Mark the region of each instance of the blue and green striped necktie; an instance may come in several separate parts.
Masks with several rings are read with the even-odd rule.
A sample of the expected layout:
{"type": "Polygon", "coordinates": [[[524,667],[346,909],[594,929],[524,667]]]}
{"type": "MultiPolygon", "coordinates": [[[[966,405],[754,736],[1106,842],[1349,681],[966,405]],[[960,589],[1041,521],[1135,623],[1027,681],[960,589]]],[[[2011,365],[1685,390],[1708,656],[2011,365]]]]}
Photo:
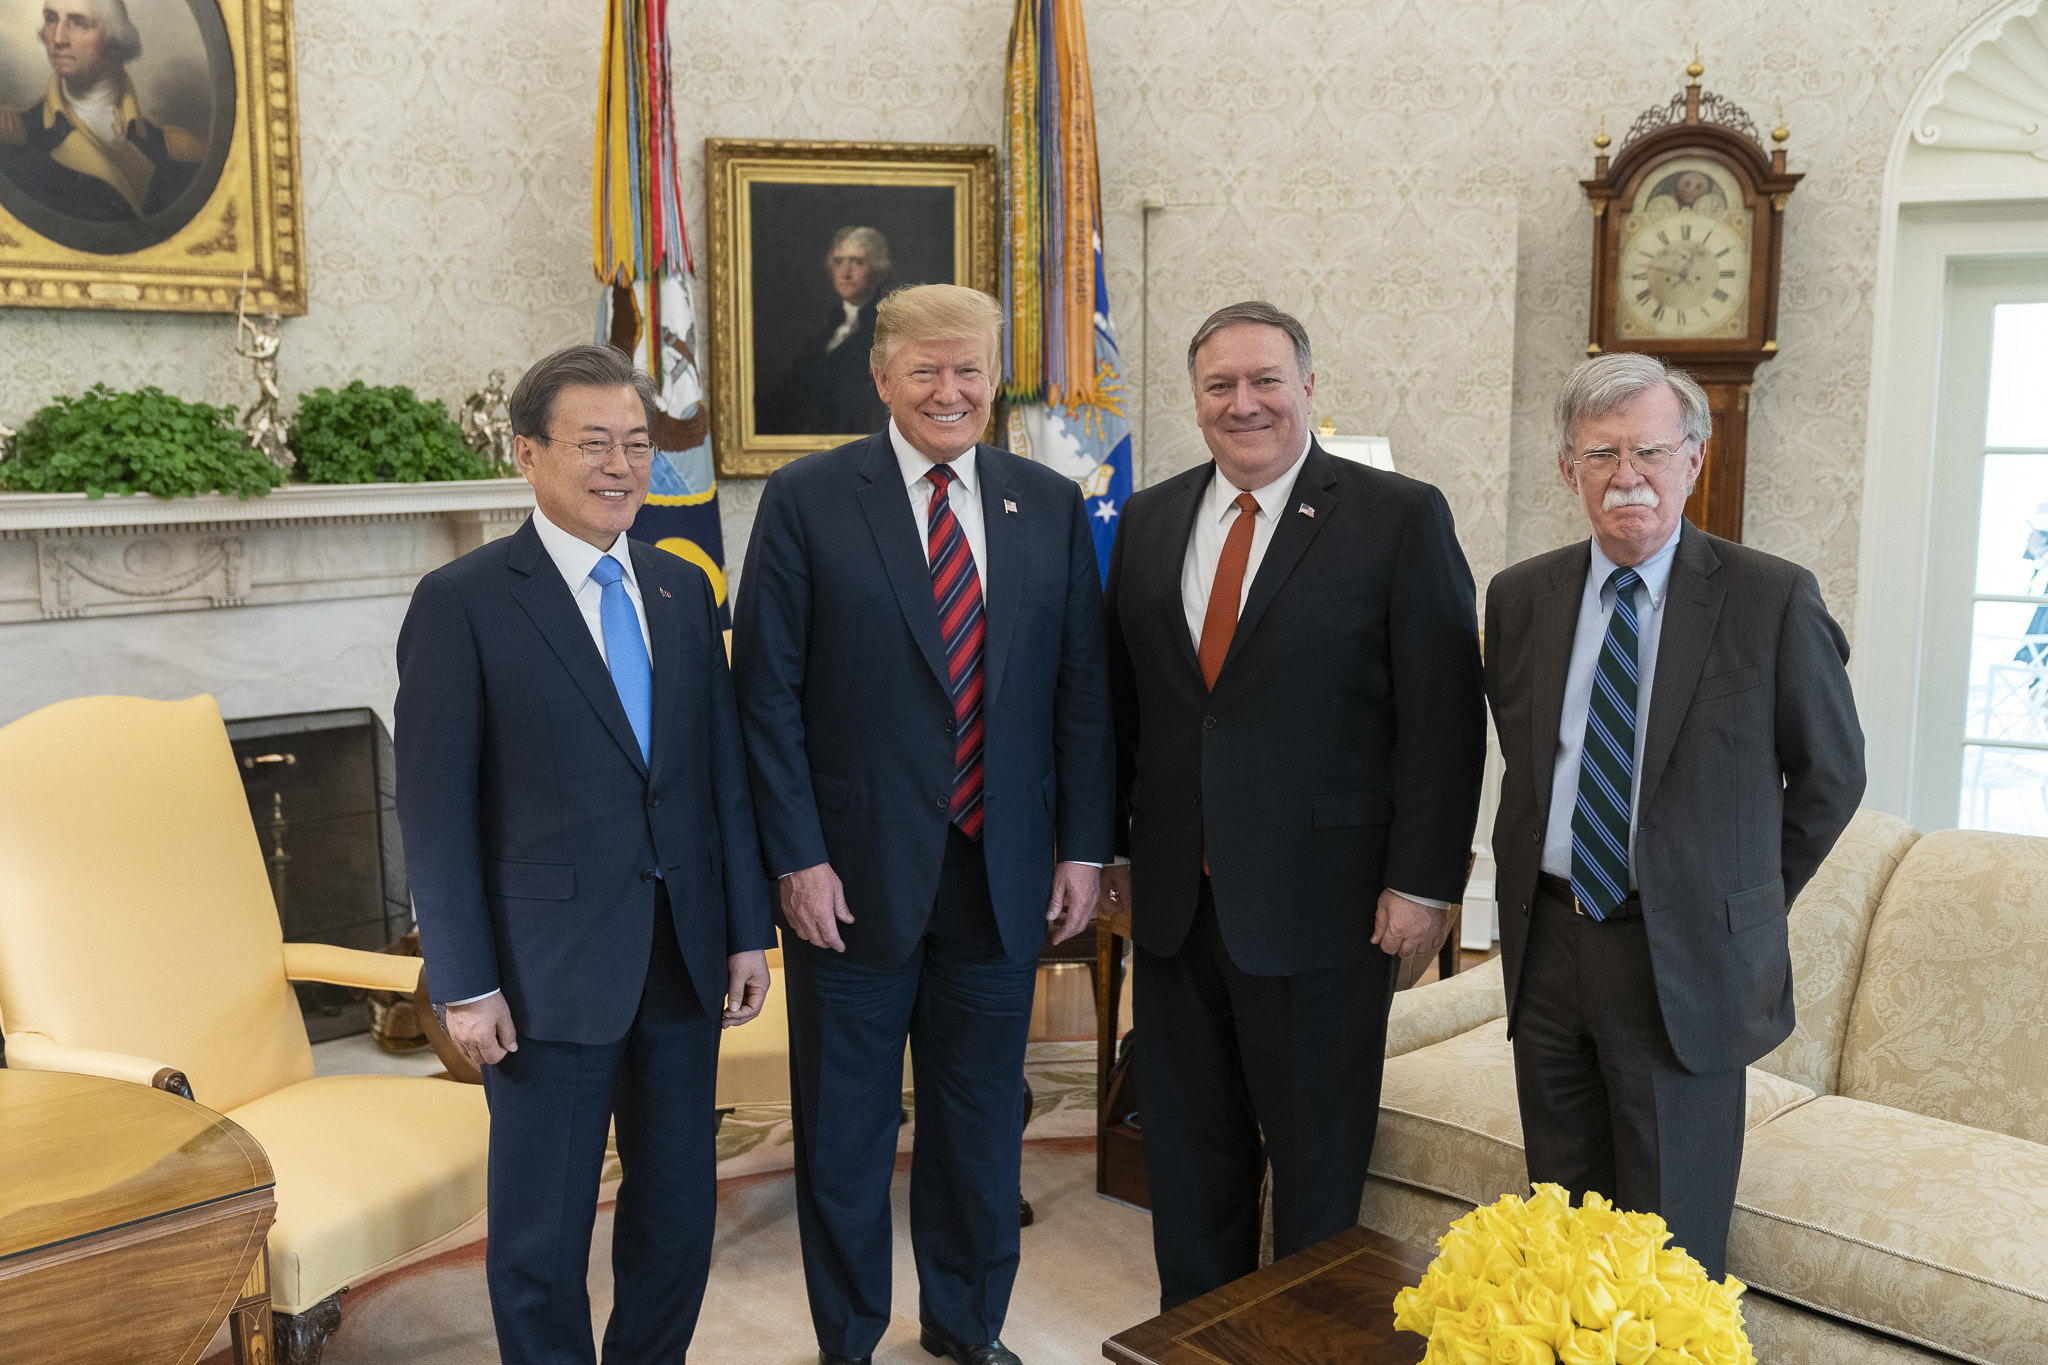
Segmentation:
{"type": "Polygon", "coordinates": [[[1628,895],[1631,810],[1639,667],[1639,629],[1634,589],[1643,581],[1633,568],[1617,568],[1608,580],[1614,589],[1614,606],[1595,672],[1582,747],[1577,798],[1572,821],[1573,845],[1571,887],[1583,910],[1595,920],[1606,920],[1628,895]]]}

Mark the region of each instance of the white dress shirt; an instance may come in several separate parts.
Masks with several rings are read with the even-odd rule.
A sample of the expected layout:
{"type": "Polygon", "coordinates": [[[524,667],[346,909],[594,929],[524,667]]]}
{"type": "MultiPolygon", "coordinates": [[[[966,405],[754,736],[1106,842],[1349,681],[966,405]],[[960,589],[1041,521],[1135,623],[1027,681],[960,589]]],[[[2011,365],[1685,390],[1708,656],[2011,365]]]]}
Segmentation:
{"type": "Polygon", "coordinates": [[[1211,590],[1228,532],[1240,514],[1236,501],[1242,491],[1249,491],[1259,504],[1238,606],[1240,614],[1309,449],[1312,439],[1305,436],[1301,455],[1277,479],[1255,490],[1239,490],[1223,475],[1220,465],[1208,484],[1194,522],[1181,579],[1183,603],[1191,638],[1198,653],[1211,590]]]}
{"type": "MultiPolygon", "coordinates": [[[[546,551],[571,591],[599,653],[608,663],[601,619],[602,586],[590,574],[600,560],[610,556],[623,566],[623,583],[634,608],[651,659],[651,644],[644,609],[624,535],[620,534],[606,552],[554,525],[537,506],[531,517],[546,551]]],[[[446,1002],[449,1006],[472,1003],[501,993],[496,991],[459,1001],[446,1002]]]]}
{"type": "MultiPolygon", "coordinates": [[[[1571,825],[1577,799],[1584,737],[1596,669],[1614,607],[1614,595],[1607,582],[1618,566],[1602,552],[1596,537],[1591,543],[1591,555],[1573,642],[1562,709],[1549,819],[1540,867],[1546,872],[1566,879],[1571,877],[1573,837],[1571,825]]],[[[1636,589],[1638,634],[1638,677],[1630,807],[1630,889],[1637,887],[1634,859],[1643,751],[1669,579],[1680,534],[1676,528],[1665,545],[1635,568],[1642,581],[1636,589]]]]}
{"type": "MultiPolygon", "coordinates": [[[[1210,481],[1196,515],[1181,578],[1183,606],[1191,638],[1198,655],[1211,592],[1228,531],[1242,513],[1235,500],[1244,492],[1250,492],[1258,504],[1238,606],[1240,615],[1281,516],[1285,513],[1294,485],[1312,445],[1312,437],[1305,435],[1301,453],[1282,475],[1258,489],[1241,490],[1232,485],[1219,467],[1210,481]]],[[[1450,903],[1395,891],[1402,898],[1439,910],[1448,910],[1450,903]]]]}
{"type": "MultiPolygon", "coordinates": [[[[968,544],[985,602],[988,590],[986,536],[979,490],[976,445],[948,464],[956,477],[949,488],[949,504],[968,544]]],[[[892,417],[888,427],[888,435],[906,487],[921,547],[929,563],[929,512],[934,486],[926,476],[936,465],[907,441],[892,417]]]]}
{"type": "Polygon", "coordinates": [[[628,539],[622,532],[607,551],[601,551],[588,542],[556,526],[536,507],[532,519],[543,545],[570,590],[601,657],[609,664],[602,628],[601,611],[602,585],[590,576],[600,559],[613,557],[623,568],[623,585],[633,606],[651,660],[652,652],[645,609],[628,548],[628,539]]]}

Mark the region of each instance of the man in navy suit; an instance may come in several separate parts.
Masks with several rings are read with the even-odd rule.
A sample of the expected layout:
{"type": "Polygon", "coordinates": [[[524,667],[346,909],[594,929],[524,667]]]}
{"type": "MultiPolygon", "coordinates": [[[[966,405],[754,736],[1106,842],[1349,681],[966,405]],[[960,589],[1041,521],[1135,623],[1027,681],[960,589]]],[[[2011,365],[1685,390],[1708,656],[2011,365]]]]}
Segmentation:
{"type": "Polygon", "coordinates": [[[613,1229],[615,1304],[603,1341],[606,1362],[684,1361],[708,1274],[715,1206],[714,1087],[720,1030],[755,1018],[769,986],[764,951],[774,940],[735,704],[711,586],[688,562],[625,538],[650,479],[652,382],[616,350],[577,345],[529,368],[509,401],[516,461],[535,491],[537,511],[513,536],[487,544],[421,579],[398,640],[398,804],[430,991],[454,1040],[482,1069],[491,1112],[487,1278],[503,1361],[595,1362],[585,1277],[601,1171],[614,1118],[623,1173],[613,1229]]]}
{"type": "Polygon", "coordinates": [[[910,1200],[924,1349],[968,1365],[1016,1365],[999,1338],[1018,1262],[1023,1059],[1039,951],[1090,924],[1102,862],[1110,856],[1113,764],[1100,590],[1092,539],[1077,485],[1052,471],[978,442],[994,395],[1001,315],[993,299],[963,286],[929,285],[897,291],[880,304],[871,366],[892,418],[886,432],[788,464],[767,481],[742,579],[735,626],[735,670],[768,871],[779,878],[789,1008],[799,1221],[812,1316],[825,1362],[867,1361],[890,1319],[890,1201],[906,1037],[915,1069],[916,1118],[910,1200]]]}

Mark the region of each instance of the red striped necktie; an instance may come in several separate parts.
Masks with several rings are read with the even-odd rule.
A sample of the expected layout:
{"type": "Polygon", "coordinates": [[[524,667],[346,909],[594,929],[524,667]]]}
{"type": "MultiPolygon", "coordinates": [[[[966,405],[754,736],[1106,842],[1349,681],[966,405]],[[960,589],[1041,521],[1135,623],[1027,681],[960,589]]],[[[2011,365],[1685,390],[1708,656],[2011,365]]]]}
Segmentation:
{"type": "Polygon", "coordinates": [[[924,476],[934,485],[928,512],[928,555],[934,596],[948,662],[949,688],[955,712],[956,756],[949,815],[951,822],[970,838],[980,839],[983,825],[983,662],[985,623],[981,587],[967,539],[950,505],[949,486],[956,476],[950,468],[940,464],[924,476]]]}

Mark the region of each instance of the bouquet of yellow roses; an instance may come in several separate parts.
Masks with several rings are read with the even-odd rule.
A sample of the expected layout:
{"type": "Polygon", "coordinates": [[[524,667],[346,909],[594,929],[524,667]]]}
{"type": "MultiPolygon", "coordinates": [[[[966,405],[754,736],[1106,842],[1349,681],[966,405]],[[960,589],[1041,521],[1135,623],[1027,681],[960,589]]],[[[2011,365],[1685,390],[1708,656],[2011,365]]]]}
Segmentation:
{"type": "Polygon", "coordinates": [[[1660,1215],[1622,1212],[1590,1191],[1576,1210],[1561,1186],[1542,1183],[1526,1201],[1511,1194],[1454,1222],[1420,1285],[1400,1291],[1394,1301],[1396,1328],[1427,1336],[1427,1365],[1755,1365],[1738,1301],[1746,1287],[1732,1277],[1715,1284],[1688,1253],[1664,1247],[1671,1235],[1660,1215]]]}

